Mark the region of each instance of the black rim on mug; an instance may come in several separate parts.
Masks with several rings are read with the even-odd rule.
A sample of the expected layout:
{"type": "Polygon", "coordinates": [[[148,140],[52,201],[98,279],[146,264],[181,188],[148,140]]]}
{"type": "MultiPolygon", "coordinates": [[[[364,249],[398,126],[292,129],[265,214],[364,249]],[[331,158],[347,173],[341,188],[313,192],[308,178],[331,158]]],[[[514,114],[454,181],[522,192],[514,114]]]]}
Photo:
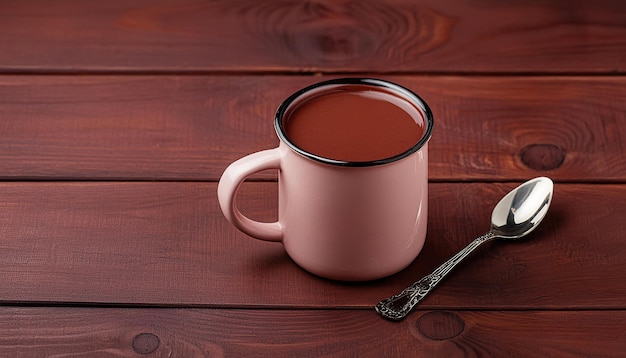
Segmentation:
{"type": "Polygon", "coordinates": [[[285,143],[294,151],[299,154],[316,161],[328,164],[343,166],[360,167],[372,166],[386,164],[400,160],[420,150],[429,140],[431,136],[434,122],[432,112],[424,100],[412,91],[402,86],[383,80],[368,78],[340,78],[317,83],[304,88],[296,92],[287,98],[279,107],[276,112],[274,124],[276,132],[281,141],[285,143]],[[347,86],[353,86],[376,87],[384,89],[389,93],[409,102],[413,105],[420,111],[424,118],[425,126],[423,135],[418,142],[406,151],[394,156],[378,160],[368,161],[345,161],[332,159],[317,155],[302,149],[293,143],[285,133],[284,124],[285,116],[293,104],[297,104],[299,100],[307,99],[312,93],[323,92],[326,88],[341,87],[342,85],[347,86]]]}

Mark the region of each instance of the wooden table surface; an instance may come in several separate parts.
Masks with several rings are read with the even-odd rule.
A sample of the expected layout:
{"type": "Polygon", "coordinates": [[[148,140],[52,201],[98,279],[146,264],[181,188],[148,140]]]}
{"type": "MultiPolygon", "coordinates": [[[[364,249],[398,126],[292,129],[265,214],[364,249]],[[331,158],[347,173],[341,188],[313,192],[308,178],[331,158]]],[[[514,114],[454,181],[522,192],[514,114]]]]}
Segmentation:
{"type": "MultiPolygon", "coordinates": [[[[328,356],[375,357],[550,356],[617,357],[626,355],[626,102],[626,2],[619,0],[513,0],[258,1],[68,0],[0,0],[0,357],[309,357],[328,356]],[[341,283],[318,278],[300,269],[288,258],[280,244],[256,241],[237,231],[223,217],[216,200],[216,183],[227,164],[249,153],[277,146],[272,119],[278,104],[297,89],[322,80],[344,76],[379,77],[405,85],[421,95],[434,111],[435,127],[430,147],[428,240],[418,259],[402,273],[372,283],[341,283]],[[549,176],[556,182],[553,203],[545,220],[526,242],[488,244],[464,263],[405,320],[397,324],[380,318],[373,309],[374,304],[420,278],[489,228],[490,212],[501,196],[521,182],[537,176],[549,176]]],[[[261,221],[277,218],[275,174],[270,171],[245,184],[238,201],[248,215],[261,221]]]]}

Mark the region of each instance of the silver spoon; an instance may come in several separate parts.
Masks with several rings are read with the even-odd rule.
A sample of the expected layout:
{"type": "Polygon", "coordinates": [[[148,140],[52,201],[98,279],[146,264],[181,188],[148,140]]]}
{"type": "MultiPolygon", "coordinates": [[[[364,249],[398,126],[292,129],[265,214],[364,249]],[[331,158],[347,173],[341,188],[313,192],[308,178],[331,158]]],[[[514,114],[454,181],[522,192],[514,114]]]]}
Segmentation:
{"type": "Polygon", "coordinates": [[[553,181],[546,177],[538,177],[524,183],[513,190],[501,199],[492,212],[491,227],[490,231],[474,240],[466,247],[436,269],[430,274],[424,277],[399,293],[378,303],[375,308],[378,313],[389,320],[398,321],[406,317],[415,306],[460,262],[483,243],[496,239],[513,240],[520,239],[535,229],[545,216],[548,210],[551,201],[553,190],[553,181]]]}

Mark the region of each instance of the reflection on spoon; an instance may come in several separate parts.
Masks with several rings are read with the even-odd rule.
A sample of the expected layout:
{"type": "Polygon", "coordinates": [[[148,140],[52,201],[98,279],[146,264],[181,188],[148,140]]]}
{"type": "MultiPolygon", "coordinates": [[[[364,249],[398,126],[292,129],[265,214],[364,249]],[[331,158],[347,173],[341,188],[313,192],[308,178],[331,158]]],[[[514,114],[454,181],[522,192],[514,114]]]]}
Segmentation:
{"type": "Polygon", "coordinates": [[[491,227],[490,231],[474,240],[466,247],[433,271],[398,294],[379,302],[375,308],[378,313],[388,319],[395,321],[401,320],[408,315],[413,308],[461,261],[483,243],[496,239],[513,240],[522,238],[535,229],[545,216],[550,204],[553,192],[553,181],[546,177],[538,177],[524,183],[513,190],[501,199],[492,212],[491,227]]]}

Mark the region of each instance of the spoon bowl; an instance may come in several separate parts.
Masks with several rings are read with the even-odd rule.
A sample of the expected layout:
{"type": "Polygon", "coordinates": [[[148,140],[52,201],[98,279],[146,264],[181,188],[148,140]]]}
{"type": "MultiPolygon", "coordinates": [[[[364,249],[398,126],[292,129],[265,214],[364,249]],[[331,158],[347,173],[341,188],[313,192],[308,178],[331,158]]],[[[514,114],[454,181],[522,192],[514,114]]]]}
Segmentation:
{"type": "Polygon", "coordinates": [[[492,214],[490,231],[474,240],[463,249],[428,275],[417,281],[399,293],[379,302],[375,308],[378,313],[389,320],[399,321],[406,317],[417,304],[459,263],[479,246],[494,239],[513,240],[521,239],[534,230],[543,219],[547,212],[552,199],[553,189],[553,181],[546,177],[539,177],[527,181],[511,191],[500,200],[493,210],[492,214]]]}
{"type": "Polygon", "coordinates": [[[506,239],[518,239],[523,237],[535,229],[545,216],[548,210],[551,201],[553,190],[553,181],[546,177],[538,177],[524,183],[504,196],[493,209],[491,221],[491,230],[497,238],[506,239]]]}

